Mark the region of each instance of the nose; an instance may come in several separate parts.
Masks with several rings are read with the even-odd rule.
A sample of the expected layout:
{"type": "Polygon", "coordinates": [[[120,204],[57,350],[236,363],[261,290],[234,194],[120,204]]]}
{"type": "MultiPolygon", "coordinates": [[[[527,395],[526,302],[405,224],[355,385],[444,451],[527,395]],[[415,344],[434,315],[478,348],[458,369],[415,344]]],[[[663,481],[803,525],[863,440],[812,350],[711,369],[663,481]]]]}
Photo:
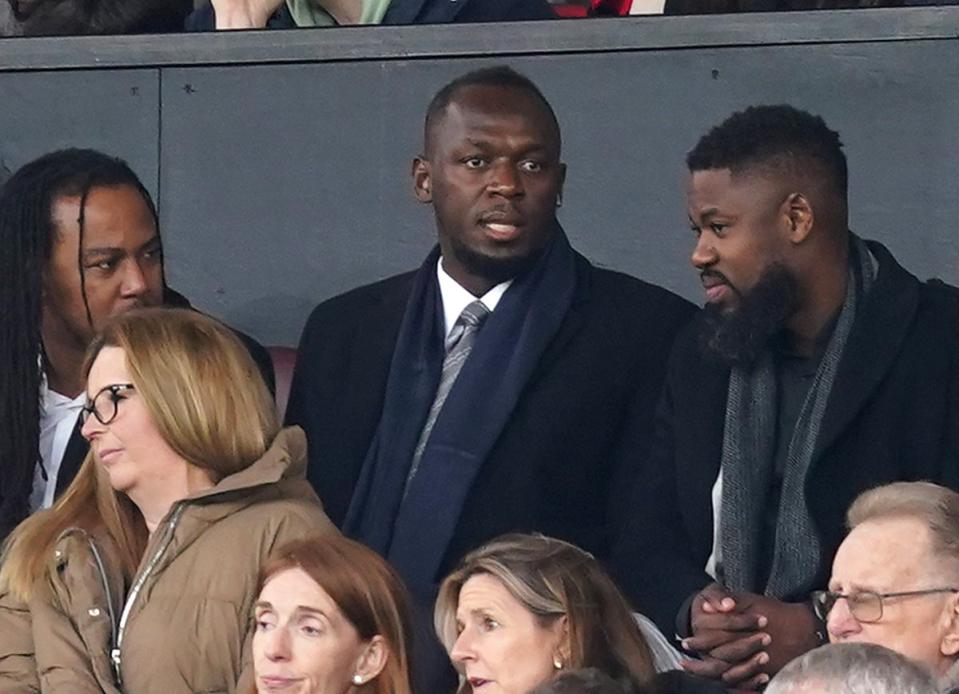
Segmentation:
{"type": "Polygon", "coordinates": [[[103,431],[105,427],[99,422],[93,414],[89,414],[81,427],[81,435],[89,441],[93,440],[96,436],[98,434],[103,431]]]}
{"type": "Polygon", "coordinates": [[[138,298],[143,296],[146,292],[148,287],[145,274],[138,262],[132,261],[127,264],[122,280],[121,289],[121,293],[124,298],[138,298]]]}
{"type": "Polygon", "coordinates": [[[490,176],[488,184],[488,190],[492,193],[507,197],[513,197],[525,194],[522,177],[511,161],[497,161],[490,167],[490,176]]]}
{"type": "Polygon", "coordinates": [[[291,656],[290,649],[290,639],[288,630],[280,626],[276,626],[266,635],[265,652],[266,657],[271,661],[276,662],[280,662],[289,660],[291,656]]]}
{"type": "Polygon", "coordinates": [[[450,658],[453,663],[464,663],[468,661],[475,660],[475,652],[473,647],[472,638],[468,629],[464,629],[458,636],[450,651],[450,658]]]}
{"type": "Polygon", "coordinates": [[[706,233],[701,233],[698,237],[695,247],[691,256],[691,261],[693,266],[700,270],[704,269],[716,263],[718,256],[714,245],[710,237],[706,233]]]}
{"type": "Polygon", "coordinates": [[[851,613],[846,599],[838,599],[832,608],[827,618],[827,629],[831,642],[836,642],[842,640],[858,633],[862,630],[861,626],[851,613]]]}

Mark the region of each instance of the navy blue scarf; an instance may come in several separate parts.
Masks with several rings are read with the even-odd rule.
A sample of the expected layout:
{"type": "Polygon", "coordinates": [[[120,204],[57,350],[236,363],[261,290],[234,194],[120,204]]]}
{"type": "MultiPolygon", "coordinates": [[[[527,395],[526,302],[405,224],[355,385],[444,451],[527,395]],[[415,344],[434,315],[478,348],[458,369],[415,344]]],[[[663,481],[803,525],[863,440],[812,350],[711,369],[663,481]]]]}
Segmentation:
{"type": "Polygon", "coordinates": [[[404,499],[403,493],[412,455],[439,382],[444,353],[444,328],[442,302],[435,270],[440,250],[434,249],[417,273],[399,333],[389,372],[381,421],[364,463],[344,524],[344,531],[381,553],[394,565],[414,592],[430,591],[472,483],[505,426],[540,357],[558,331],[571,304],[575,282],[575,254],[558,224],[553,241],[531,270],[514,281],[484,325],[438,417],[425,448],[419,468],[404,499]]]}

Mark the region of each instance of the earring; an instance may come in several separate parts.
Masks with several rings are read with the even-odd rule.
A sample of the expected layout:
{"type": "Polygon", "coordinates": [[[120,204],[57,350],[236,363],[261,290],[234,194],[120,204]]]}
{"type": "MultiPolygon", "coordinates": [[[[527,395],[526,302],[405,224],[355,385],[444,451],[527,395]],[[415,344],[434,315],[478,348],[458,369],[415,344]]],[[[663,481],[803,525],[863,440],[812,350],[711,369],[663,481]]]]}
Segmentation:
{"type": "Polygon", "coordinates": [[[354,684],[359,685],[363,684],[363,678],[361,675],[357,674],[353,676],[352,681],[354,684]]]}
{"type": "Polygon", "coordinates": [[[556,200],[556,207],[559,208],[563,206],[563,199],[562,194],[558,194],[556,200]]]}
{"type": "Polygon", "coordinates": [[[562,670],[564,665],[561,659],[557,656],[555,656],[553,660],[553,664],[555,669],[558,670],[562,670]]]}

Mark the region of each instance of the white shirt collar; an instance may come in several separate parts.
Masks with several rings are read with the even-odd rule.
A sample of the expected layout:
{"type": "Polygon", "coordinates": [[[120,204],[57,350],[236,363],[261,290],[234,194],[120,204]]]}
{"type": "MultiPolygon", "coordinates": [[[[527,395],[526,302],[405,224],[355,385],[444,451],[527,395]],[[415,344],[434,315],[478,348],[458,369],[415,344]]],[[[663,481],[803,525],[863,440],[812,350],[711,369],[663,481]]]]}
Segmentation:
{"type": "MultiPolygon", "coordinates": [[[[445,336],[448,337],[457,319],[464,309],[478,298],[462,286],[445,271],[442,264],[442,256],[437,261],[437,275],[444,313],[445,336]]],[[[512,283],[512,280],[508,280],[493,287],[479,299],[490,311],[494,311],[500,300],[512,283]]]]}
{"type": "Polygon", "coordinates": [[[40,393],[42,406],[44,411],[49,411],[56,408],[72,409],[78,411],[82,406],[86,404],[86,392],[82,391],[75,398],[71,398],[55,391],[49,387],[45,373],[41,373],[40,393]]]}

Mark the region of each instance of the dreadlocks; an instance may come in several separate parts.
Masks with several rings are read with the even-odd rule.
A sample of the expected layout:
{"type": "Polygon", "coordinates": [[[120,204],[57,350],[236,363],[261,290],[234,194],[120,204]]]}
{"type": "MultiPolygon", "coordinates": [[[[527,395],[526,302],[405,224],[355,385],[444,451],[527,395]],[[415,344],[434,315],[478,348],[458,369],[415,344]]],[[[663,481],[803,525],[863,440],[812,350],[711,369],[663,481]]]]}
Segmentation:
{"type": "Polygon", "coordinates": [[[128,165],[121,160],[90,149],[66,149],[47,154],[22,167],[0,188],[0,312],[4,317],[0,324],[0,436],[0,538],[4,537],[27,515],[35,467],[40,460],[39,445],[41,407],[40,392],[45,363],[41,331],[43,308],[43,274],[51,257],[56,231],[51,212],[54,201],[63,196],[80,197],[78,266],[81,290],[88,320],[93,325],[86,294],[82,264],[84,206],[89,192],[94,187],[126,185],[139,191],[157,223],[156,208],[149,193],[128,165]]]}

